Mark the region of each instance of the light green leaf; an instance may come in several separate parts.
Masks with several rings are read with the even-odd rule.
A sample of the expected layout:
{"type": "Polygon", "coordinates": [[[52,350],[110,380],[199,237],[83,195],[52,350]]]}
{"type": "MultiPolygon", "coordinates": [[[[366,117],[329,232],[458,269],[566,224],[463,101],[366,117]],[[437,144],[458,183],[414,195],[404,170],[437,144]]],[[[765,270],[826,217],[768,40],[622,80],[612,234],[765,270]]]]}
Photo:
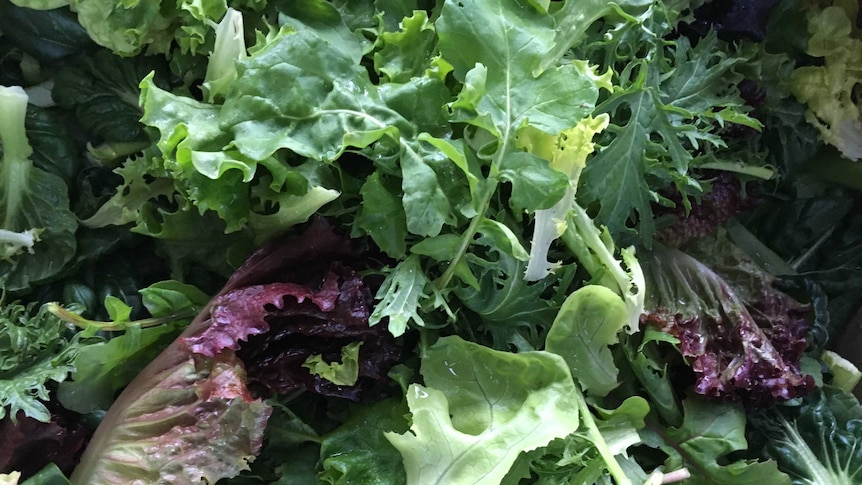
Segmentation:
{"type": "Polygon", "coordinates": [[[391,334],[397,337],[403,334],[411,321],[417,326],[421,327],[425,325],[423,318],[419,315],[421,299],[425,298],[425,288],[429,282],[423,271],[418,256],[412,254],[402,261],[388,274],[376,296],[379,301],[369,319],[369,325],[375,325],[381,322],[384,318],[388,318],[388,328],[391,334]]]}
{"type": "Polygon", "coordinates": [[[319,376],[328,381],[340,386],[351,386],[355,385],[358,378],[359,368],[359,353],[362,342],[358,341],[345,345],[341,351],[341,362],[325,362],[321,354],[315,354],[308,357],[302,365],[302,367],[307,368],[311,373],[319,376]]]}
{"type": "Polygon", "coordinates": [[[124,301],[112,295],[105,296],[104,305],[110,319],[116,323],[128,322],[129,321],[132,310],[130,306],[126,305],[124,301]]]}
{"type": "Polygon", "coordinates": [[[628,311],[624,302],[615,292],[603,286],[591,285],[580,288],[570,295],[562,305],[546,338],[546,350],[562,356],[568,364],[572,374],[585,390],[596,396],[605,396],[619,384],[617,379],[618,371],[608,345],[618,342],[617,333],[628,323],[628,311]]]}
{"type": "Polygon", "coordinates": [[[443,337],[428,351],[420,366],[426,386],[415,384],[408,389],[407,398],[413,420],[410,430],[404,434],[387,433],[386,438],[402,453],[408,484],[452,483],[465,484],[500,483],[520,453],[545,445],[554,439],[563,437],[576,430],[579,423],[574,384],[563,360],[557,355],[545,352],[528,352],[517,354],[497,351],[454,337],[443,337]],[[546,426],[548,421],[553,421],[555,426],[546,426]]]}
{"type": "Polygon", "coordinates": [[[562,198],[569,186],[569,179],[567,175],[550,167],[548,161],[526,152],[513,152],[504,157],[502,161],[500,175],[501,179],[511,182],[512,186],[511,204],[515,209],[533,211],[541,209],[547,209],[562,198]]]}
{"type": "MultiPolygon", "coordinates": [[[[549,133],[554,134],[572,126],[582,117],[590,112],[597,96],[597,89],[593,81],[583,74],[572,64],[557,66],[534,77],[533,71],[554,46],[554,20],[550,15],[537,9],[531,2],[516,0],[465,0],[445,3],[436,25],[443,57],[454,67],[454,74],[459,80],[473,79],[476,86],[482,86],[475,81],[484,79],[484,89],[464,92],[459,104],[465,108],[471,105],[477,119],[487,115],[491,119],[497,135],[506,142],[524,122],[549,133]],[[478,68],[487,73],[479,77],[467,72],[478,68]]],[[[462,115],[462,121],[471,121],[462,115]]]]}
{"type": "Polygon", "coordinates": [[[405,18],[400,22],[400,32],[382,32],[378,41],[381,45],[380,49],[376,51],[373,58],[376,70],[383,75],[385,81],[391,83],[403,83],[409,81],[412,77],[420,76],[427,67],[435,52],[437,37],[433,24],[429,22],[426,11],[420,10],[415,10],[410,17],[405,18]]]}
{"type": "Polygon", "coordinates": [[[301,155],[328,162],[337,158],[345,150],[345,139],[360,148],[387,135],[398,141],[398,127],[406,128],[410,124],[385,105],[368,77],[367,70],[353,58],[352,49],[359,45],[359,39],[349,40],[355,47],[344,45],[335,46],[321,33],[308,27],[296,26],[296,30],[284,27],[278,36],[247,60],[238,64],[239,76],[233,87],[233,95],[226,99],[221,117],[224,126],[229,127],[234,135],[234,143],[244,155],[257,160],[267,158],[280,148],[287,148],[301,155]]]}

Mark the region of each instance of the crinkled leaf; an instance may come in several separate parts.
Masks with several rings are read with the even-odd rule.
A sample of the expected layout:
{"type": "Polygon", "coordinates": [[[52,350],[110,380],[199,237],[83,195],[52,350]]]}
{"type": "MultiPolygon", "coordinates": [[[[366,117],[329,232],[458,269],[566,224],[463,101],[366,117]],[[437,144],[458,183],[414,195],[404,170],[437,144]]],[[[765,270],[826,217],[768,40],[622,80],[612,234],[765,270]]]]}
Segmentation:
{"type": "Polygon", "coordinates": [[[386,438],[402,453],[408,484],[443,483],[500,483],[520,452],[543,446],[554,439],[563,437],[577,429],[579,423],[574,384],[563,360],[557,355],[544,352],[528,352],[517,354],[497,351],[454,337],[443,337],[428,350],[421,367],[426,386],[415,384],[408,389],[407,398],[412,416],[411,430],[404,434],[387,433],[386,438]],[[544,424],[550,420],[556,423],[551,427],[544,424]]]}
{"type": "Polygon", "coordinates": [[[733,263],[742,268],[735,276],[744,284],[734,284],[691,256],[678,250],[658,249],[640,257],[648,277],[646,321],[658,324],[660,328],[679,338],[681,352],[690,362],[697,378],[695,389],[697,393],[713,397],[741,398],[764,405],[805,395],[814,388],[812,376],[801,373],[799,359],[807,345],[805,340],[808,324],[800,304],[771,286],[772,280],[748,262],[734,259],[727,246],[717,252],[718,243],[713,242],[712,257],[719,259],[722,252],[726,253],[720,268],[734,270],[733,263]]]}
{"type": "Polygon", "coordinates": [[[330,362],[325,361],[321,354],[315,354],[310,356],[303,362],[302,366],[308,369],[313,374],[317,375],[334,384],[344,386],[351,386],[355,385],[359,374],[359,349],[363,342],[351,342],[342,348],[340,362],[336,361],[330,362]]]}
{"type": "Polygon", "coordinates": [[[382,32],[379,41],[382,47],[374,53],[374,62],[376,70],[386,76],[386,81],[393,83],[403,83],[409,81],[412,77],[420,76],[429,64],[434,53],[437,40],[436,32],[425,11],[415,10],[412,15],[401,20],[399,32],[382,32]]]}
{"type": "Polygon", "coordinates": [[[247,467],[258,451],[262,441],[264,428],[271,409],[261,401],[250,399],[244,383],[245,377],[242,365],[230,352],[215,359],[194,359],[190,356],[169,367],[140,374],[137,379],[145,379],[150,385],[144,388],[138,385],[133,400],[128,393],[121,396],[103,422],[111,423],[110,435],[97,435],[88,447],[71,478],[74,483],[126,483],[138,480],[152,483],[171,475],[180,483],[194,483],[201,480],[213,483],[222,478],[232,477],[247,467]]]}
{"type": "Polygon", "coordinates": [[[384,136],[398,136],[398,130],[410,125],[382,102],[364,67],[360,66],[349,49],[359,45],[358,39],[346,40],[347,44],[332,45],[319,30],[299,25],[295,29],[283,29],[278,36],[247,60],[238,64],[239,76],[233,87],[233,95],[226,99],[222,115],[223,125],[234,133],[234,143],[242,153],[253,159],[264,159],[280,148],[287,148],[302,155],[324,161],[332,161],[345,150],[345,137],[354,142],[361,140],[360,148],[384,136]],[[317,100],[310,104],[309,99],[317,100]]]}
{"type": "Polygon", "coordinates": [[[14,422],[19,412],[23,411],[24,415],[43,422],[50,421],[50,412],[43,403],[50,399],[47,386],[51,381],[62,382],[74,368],[74,358],[81,346],[76,339],[70,341],[64,336],[65,324],[44,309],[37,310],[32,306],[26,307],[16,302],[0,305],[0,420],[8,414],[14,422]]]}

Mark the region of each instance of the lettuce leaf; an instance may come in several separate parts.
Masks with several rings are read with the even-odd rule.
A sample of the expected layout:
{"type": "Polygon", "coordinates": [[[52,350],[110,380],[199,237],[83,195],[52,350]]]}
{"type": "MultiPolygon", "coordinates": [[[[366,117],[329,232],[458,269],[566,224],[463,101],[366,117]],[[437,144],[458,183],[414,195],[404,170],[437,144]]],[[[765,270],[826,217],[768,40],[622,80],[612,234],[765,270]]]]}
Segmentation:
{"type": "Polygon", "coordinates": [[[826,2],[826,6],[812,4],[805,10],[809,35],[806,53],[822,61],[822,64],[798,67],[793,73],[790,80],[791,91],[796,98],[807,105],[806,120],[817,128],[824,141],[838,148],[845,157],[854,161],[862,159],[862,108],[856,99],[855,88],[861,79],[858,73],[862,67],[862,41],[859,37],[860,31],[856,24],[859,5],[849,2],[826,2]]]}
{"type": "Polygon", "coordinates": [[[319,218],[303,232],[280,239],[253,253],[186,330],[135,378],[111,406],[71,478],[73,483],[122,483],[140,480],[148,484],[169,477],[181,483],[193,483],[202,479],[212,483],[245,470],[261,448],[264,428],[272,408],[259,397],[306,387],[320,394],[356,399],[364,385],[384,379],[389,367],[400,356],[400,350],[386,329],[368,327],[370,292],[355,272],[337,262],[356,260],[357,251],[327,223],[319,218]],[[353,386],[335,384],[301,366],[311,355],[319,355],[327,361],[352,341],[362,341],[358,364],[360,381],[353,386]]]}
{"type": "Polygon", "coordinates": [[[805,395],[815,388],[813,377],[802,372],[800,360],[807,345],[805,338],[808,327],[804,307],[787,295],[773,287],[774,278],[733,252],[734,246],[721,246],[719,240],[713,240],[711,256],[725,272],[720,274],[692,256],[677,249],[657,249],[640,257],[648,278],[647,311],[643,319],[680,339],[680,352],[689,360],[696,377],[695,392],[706,396],[733,400],[742,399],[755,405],[766,406],[805,395]]]}
{"type": "Polygon", "coordinates": [[[404,434],[386,433],[386,437],[402,454],[409,484],[444,483],[499,483],[507,473],[520,452],[534,449],[577,430],[579,423],[574,384],[562,357],[546,352],[528,352],[517,354],[497,351],[454,337],[443,337],[428,350],[420,368],[426,385],[412,384],[406,393],[412,416],[411,430],[404,434]],[[544,426],[549,420],[553,420],[555,426],[544,426]]]}

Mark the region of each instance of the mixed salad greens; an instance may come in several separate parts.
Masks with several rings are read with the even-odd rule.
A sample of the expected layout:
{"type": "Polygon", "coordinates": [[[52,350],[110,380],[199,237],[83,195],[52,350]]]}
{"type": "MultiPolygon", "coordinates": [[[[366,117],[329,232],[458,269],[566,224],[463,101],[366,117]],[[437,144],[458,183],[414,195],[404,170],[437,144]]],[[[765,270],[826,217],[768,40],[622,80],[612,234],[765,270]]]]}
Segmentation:
{"type": "Polygon", "coordinates": [[[862,375],[850,361],[862,357],[851,343],[862,331],[862,44],[860,3],[846,0],[176,0],[0,0],[0,483],[441,484],[862,484],[862,408],[852,393],[862,375]]]}

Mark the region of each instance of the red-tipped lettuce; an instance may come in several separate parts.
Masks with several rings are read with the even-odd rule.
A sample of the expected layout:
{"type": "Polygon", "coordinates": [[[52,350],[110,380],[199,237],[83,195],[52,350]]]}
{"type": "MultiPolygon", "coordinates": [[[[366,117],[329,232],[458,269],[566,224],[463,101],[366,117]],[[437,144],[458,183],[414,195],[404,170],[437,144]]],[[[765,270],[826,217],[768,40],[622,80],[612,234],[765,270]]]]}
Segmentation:
{"type": "Polygon", "coordinates": [[[709,397],[733,400],[742,399],[758,405],[768,405],[807,394],[815,387],[813,377],[800,371],[800,358],[806,347],[805,335],[808,329],[805,307],[774,287],[772,279],[751,265],[742,265],[732,270],[749,269],[748,280],[726,278],[688,254],[674,249],[657,249],[639,257],[647,276],[647,310],[643,319],[680,339],[679,350],[689,362],[696,376],[695,392],[709,397]]]}
{"type": "Polygon", "coordinates": [[[347,239],[322,220],[315,220],[304,232],[270,244],[252,255],[186,330],[125,389],[105,417],[71,478],[74,484],[153,483],[213,483],[247,469],[262,445],[263,433],[271,409],[260,397],[301,388],[328,395],[357,399],[365,384],[383,377],[400,354],[394,340],[383,327],[368,327],[371,294],[357,273],[338,261],[356,261],[357,254],[347,239]],[[336,384],[302,366],[313,355],[328,363],[338,359],[344,346],[360,341],[358,382],[351,386],[336,384]]]}

